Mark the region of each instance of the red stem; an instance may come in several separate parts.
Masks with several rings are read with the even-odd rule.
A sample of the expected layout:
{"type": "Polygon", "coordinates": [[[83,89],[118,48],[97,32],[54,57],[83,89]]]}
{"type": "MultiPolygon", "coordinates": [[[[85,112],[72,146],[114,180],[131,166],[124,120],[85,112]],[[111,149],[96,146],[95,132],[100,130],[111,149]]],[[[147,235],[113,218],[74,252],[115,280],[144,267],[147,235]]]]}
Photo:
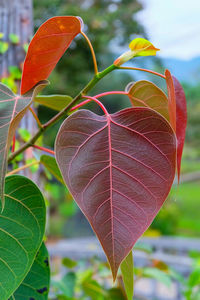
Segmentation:
{"type": "Polygon", "coordinates": [[[108,91],[110,92],[106,92],[96,95],[95,94],[95,98],[97,98],[104,97],[104,96],[117,94],[128,95],[128,93],[124,91],[108,91]]]}
{"type": "Polygon", "coordinates": [[[164,79],[166,79],[165,75],[161,74],[157,72],[152,71],[147,69],[132,67],[120,67],[122,66],[118,67],[118,69],[123,70],[133,70],[142,71],[153,74],[160,77],[164,79]]]}
{"type": "Polygon", "coordinates": [[[97,97],[87,96],[82,96],[82,98],[88,99],[75,106],[69,111],[71,111],[75,110],[92,101],[95,101],[101,108],[105,114],[105,115],[109,115],[108,112],[103,104],[97,99],[95,98],[97,97]]]}
{"type": "Polygon", "coordinates": [[[11,152],[14,152],[15,151],[16,137],[14,134],[13,141],[11,152]]]}
{"type": "Polygon", "coordinates": [[[93,100],[101,107],[105,114],[107,114],[107,111],[103,105],[97,98],[104,97],[104,96],[117,94],[128,95],[128,93],[123,91],[110,91],[106,92],[96,95],[93,97],[88,96],[84,96],[81,98],[86,98],[88,99],[84,101],[73,107],[70,111],[74,111],[75,110],[92,101],[93,100]]]}
{"type": "Polygon", "coordinates": [[[53,155],[55,155],[55,152],[51,150],[44,147],[41,147],[36,145],[32,145],[32,147],[40,150],[44,151],[53,155]]]}

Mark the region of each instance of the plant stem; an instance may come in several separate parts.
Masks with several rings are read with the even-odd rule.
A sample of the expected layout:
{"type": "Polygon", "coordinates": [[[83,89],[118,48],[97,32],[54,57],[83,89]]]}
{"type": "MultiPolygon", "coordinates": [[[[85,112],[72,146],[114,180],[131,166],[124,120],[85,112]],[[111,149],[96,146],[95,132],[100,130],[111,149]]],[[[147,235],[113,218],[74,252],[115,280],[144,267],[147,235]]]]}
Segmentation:
{"type": "Polygon", "coordinates": [[[133,67],[124,67],[118,66],[117,69],[128,70],[134,70],[141,71],[153,74],[154,75],[158,76],[164,79],[166,79],[165,75],[146,69],[133,67]]]}
{"type": "Polygon", "coordinates": [[[91,43],[91,42],[87,36],[84,32],[81,32],[82,36],[83,35],[87,42],[90,48],[90,50],[91,52],[94,65],[94,69],[95,75],[98,74],[98,69],[95,53],[93,47],[91,43]]]}
{"type": "Polygon", "coordinates": [[[118,68],[114,65],[109,66],[109,67],[95,75],[93,78],[83,90],[72,100],[70,104],[57,114],[40,128],[39,129],[36,133],[28,142],[23,145],[16,151],[9,156],[8,161],[9,162],[11,162],[15,157],[23,152],[28,148],[32,146],[37,140],[48,128],[54,124],[69,112],[71,108],[77,104],[82,97],[88,93],[101,79],[114,70],[118,68]]]}
{"type": "Polygon", "coordinates": [[[124,95],[128,95],[128,93],[124,91],[108,91],[110,92],[106,92],[99,94],[95,95],[95,98],[98,98],[103,97],[109,95],[116,95],[114,94],[120,95],[118,94],[124,95]]]}
{"type": "MultiPolygon", "coordinates": [[[[84,101],[71,108],[70,112],[74,111],[75,110],[92,101],[93,100],[96,102],[97,102],[96,100],[99,98],[102,97],[109,95],[113,95],[117,94],[128,95],[128,93],[123,91],[108,91],[110,92],[106,92],[93,96],[93,98],[95,98],[95,100],[93,99],[91,99],[92,97],[88,96],[84,96],[81,98],[86,98],[88,99],[84,101]]],[[[101,107],[102,103],[99,104],[99,101],[98,103],[101,107]]],[[[105,106],[104,109],[102,108],[104,111],[105,113],[105,106]]]]}
{"type": "Polygon", "coordinates": [[[55,155],[55,152],[54,151],[47,148],[36,145],[33,145],[31,146],[42,151],[49,153],[53,155],[55,155]]]}
{"type": "Polygon", "coordinates": [[[34,162],[27,164],[23,166],[12,171],[8,173],[7,173],[6,177],[7,176],[13,175],[23,170],[32,166],[40,163],[40,161],[34,161],[34,162]]]}
{"type": "Polygon", "coordinates": [[[89,102],[92,101],[96,102],[101,108],[105,114],[106,115],[108,115],[108,112],[103,104],[95,97],[87,96],[86,96],[81,97],[87,99],[87,100],[80,103],[81,106],[84,105],[89,102]]]}
{"type": "Polygon", "coordinates": [[[40,121],[34,110],[30,107],[29,108],[29,109],[37,123],[39,127],[39,128],[43,128],[43,126],[40,121]]]}

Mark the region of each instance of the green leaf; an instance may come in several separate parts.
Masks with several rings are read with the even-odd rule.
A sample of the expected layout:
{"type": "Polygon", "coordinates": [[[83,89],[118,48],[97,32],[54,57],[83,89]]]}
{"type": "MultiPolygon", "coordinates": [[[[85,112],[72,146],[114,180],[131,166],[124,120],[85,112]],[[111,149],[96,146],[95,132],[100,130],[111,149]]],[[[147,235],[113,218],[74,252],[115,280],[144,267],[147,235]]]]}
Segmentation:
{"type": "Polygon", "coordinates": [[[12,33],[10,34],[9,35],[9,39],[11,42],[11,43],[15,44],[19,44],[20,40],[18,35],[12,33]]]}
{"type": "Polygon", "coordinates": [[[4,190],[4,180],[6,172],[7,166],[7,162],[6,160],[9,148],[12,142],[13,136],[15,135],[15,131],[19,124],[22,118],[25,114],[32,102],[36,94],[43,88],[47,85],[47,81],[43,81],[38,84],[35,88],[23,96],[16,95],[7,87],[3,84],[0,83],[0,138],[1,136],[0,148],[0,196],[4,205],[4,198],[3,194],[4,190]]]}
{"type": "Polygon", "coordinates": [[[0,41],[0,54],[4,54],[6,51],[7,53],[7,51],[9,47],[8,43],[3,41],[0,41]]]}
{"type": "Polygon", "coordinates": [[[132,300],[133,299],[134,285],[134,269],[133,258],[132,249],[130,252],[123,262],[122,261],[121,268],[122,276],[124,284],[125,292],[126,290],[127,298],[128,300],[132,300]]]}
{"type": "Polygon", "coordinates": [[[189,277],[188,284],[190,287],[194,287],[195,286],[200,285],[200,268],[198,268],[193,271],[192,272],[189,277]]]}
{"type": "Polygon", "coordinates": [[[1,40],[4,36],[4,33],[2,32],[0,32],[0,38],[1,40]]]}
{"type": "Polygon", "coordinates": [[[31,137],[31,133],[25,128],[19,128],[18,131],[19,136],[21,137],[24,142],[28,142],[28,141],[31,137]]]}
{"type": "Polygon", "coordinates": [[[68,297],[64,295],[57,295],[57,300],[75,300],[75,298],[68,297]]]}
{"type": "Polygon", "coordinates": [[[66,107],[72,100],[73,99],[69,96],[65,95],[57,95],[43,96],[44,95],[35,97],[34,101],[42,105],[57,111],[60,111],[66,107]]]}
{"type": "Polygon", "coordinates": [[[29,44],[27,43],[26,42],[23,46],[23,48],[26,54],[28,51],[29,44]]]}
{"type": "Polygon", "coordinates": [[[1,82],[7,86],[15,93],[16,93],[18,88],[15,81],[12,76],[8,76],[10,77],[3,77],[1,80],[1,82]]]}
{"type": "Polygon", "coordinates": [[[93,300],[102,300],[106,299],[104,297],[106,292],[105,291],[99,284],[97,281],[91,278],[89,278],[82,282],[82,288],[86,295],[90,297],[93,300]]]}
{"type": "Polygon", "coordinates": [[[142,251],[148,254],[151,254],[153,252],[153,248],[149,245],[144,243],[138,242],[137,242],[134,247],[134,250],[137,250],[142,251]]]}
{"type": "Polygon", "coordinates": [[[155,268],[150,268],[151,267],[147,268],[144,268],[142,274],[145,277],[153,278],[161,282],[168,287],[170,287],[170,286],[172,282],[170,277],[167,273],[155,268]]]}
{"type": "Polygon", "coordinates": [[[46,210],[44,199],[38,187],[29,179],[18,175],[14,175],[6,178],[5,185],[5,206],[3,211],[0,215],[0,240],[1,244],[0,251],[0,300],[7,300],[21,284],[28,273],[33,263],[38,250],[41,245],[45,230],[46,210]]]}
{"type": "Polygon", "coordinates": [[[53,281],[52,283],[54,287],[55,288],[63,295],[71,298],[72,297],[74,296],[74,290],[76,282],[76,274],[73,272],[69,272],[61,279],[63,280],[57,281],[53,281]]]}
{"type": "Polygon", "coordinates": [[[20,80],[21,78],[22,73],[20,69],[16,66],[9,66],[8,68],[9,72],[13,79],[20,80]]]}
{"type": "Polygon", "coordinates": [[[29,272],[28,274],[22,283],[19,287],[15,292],[10,300],[14,299],[17,300],[27,300],[31,299],[46,300],[48,299],[48,295],[50,282],[50,274],[49,259],[48,252],[44,243],[42,243],[42,245],[29,272]]]}
{"type": "Polygon", "coordinates": [[[66,258],[63,259],[62,262],[63,265],[68,268],[73,268],[77,266],[77,262],[73,260],[71,260],[71,259],[66,257],[66,258]]]}
{"type": "Polygon", "coordinates": [[[61,173],[59,169],[56,161],[55,158],[47,155],[42,155],[40,158],[40,162],[45,166],[50,173],[54,175],[55,178],[59,181],[64,184],[64,183],[61,173]]]}
{"type": "Polygon", "coordinates": [[[108,297],[107,295],[106,300],[127,300],[124,295],[121,289],[119,288],[113,288],[108,291],[108,297]]]}

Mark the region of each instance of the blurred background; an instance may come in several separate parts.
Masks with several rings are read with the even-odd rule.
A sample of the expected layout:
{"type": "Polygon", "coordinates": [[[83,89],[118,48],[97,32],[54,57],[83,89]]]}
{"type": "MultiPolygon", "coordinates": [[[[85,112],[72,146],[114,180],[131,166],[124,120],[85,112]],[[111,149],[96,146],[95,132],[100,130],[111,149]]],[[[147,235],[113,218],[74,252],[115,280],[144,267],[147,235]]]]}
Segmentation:
{"type": "MultiPolygon", "coordinates": [[[[84,29],[94,46],[100,70],[111,64],[122,52],[126,51],[131,40],[137,37],[147,38],[157,47],[162,49],[155,58],[148,57],[136,58],[126,65],[147,68],[163,73],[167,67],[177,77],[184,87],[188,108],[188,123],[183,157],[181,182],[179,186],[175,183],[169,196],[160,212],[136,249],[137,254],[135,259],[136,269],[136,299],[185,299],[196,300],[200,299],[199,287],[200,281],[200,264],[199,260],[200,244],[198,240],[200,235],[200,51],[200,2],[196,0],[170,0],[166,1],[152,0],[46,0],[0,0],[0,71],[1,81],[11,87],[16,93],[19,87],[23,60],[32,35],[43,22],[54,15],[71,15],[80,16],[84,22],[84,29]],[[180,262],[178,268],[176,262],[180,262]]],[[[50,251],[54,257],[58,255],[65,256],[61,250],[66,246],[66,252],[70,243],[63,242],[72,238],[77,238],[76,243],[71,245],[73,254],[78,251],[75,258],[79,261],[77,266],[76,262],[65,260],[64,267],[67,278],[58,279],[62,281],[52,284],[58,299],[75,299],[69,287],[63,292],[61,284],[67,285],[74,280],[72,274],[76,274],[81,278],[81,282],[91,280],[95,286],[102,290],[107,289],[109,285],[106,280],[98,282],[102,276],[108,278],[108,272],[106,264],[94,259],[89,262],[91,271],[89,275],[84,273],[88,266],[84,259],[96,255],[103,257],[97,244],[92,240],[93,234],[90,227],[69,193],[48,171],[41,169],[40,174],[40,181],[48,203],[49,213],[47,236],[50,251]],[[89,237],[88,242],[81,244],[84,237],[89,237]],[[82,248],[86,252],[85,256],[79,253],[82,248]],[[64,244],[58,244],[61,239],[64,244]]],[[[89,48],[84,39],[78,36],[64,55],[50,77],[51,85],[44,90],[43,94],[62,94],[75,96],[93,76],[93,65],[89,48]]],[[[144,79],[152,81],[166,90],[164,82],[154,76],[135,71],[117,71],[104,78],[91,92],[91,96],[103,91],[118,90],[124,90],[129,82],[144,79]]],[[[114,112],[130,105],[129,100],[122,96],[115,95],[103,100],[109,111],[114,112]]],[[[46,147],[53,148],[56,135],[60,123],[46,132],[42,142],[46,147]]],[[[35,130],[29,118],[28,125],[25,120],[19,133],[18,145],[30,137],[30,131],[35,130]]],[[[56,112],[43,106],[37,106],[40,122],[48,121],[56,112]]],[[[86,288],[78,286],[83,295],[77,299],[107,299],[99,296],[97,291],[93,294],[86,288]]],[[[108,299],[127,299],[119,292],[108,299]]],[[[95,105],[90,104],[89,108],[96,112],[101,113],[95,105]]],[[[33,155],[37,158],[38,152],[28,154],[29,161],[33,155]]],[[[32,168],[32,176],[37,180],[35,173],[38,169],[32,168]]],[[[58,267],[54,263],[53,271],[58,273],[58,267]]],[[[14,164],[18,164],[22,157],[18,157],[14,164]]],[[[117,288],[121,286],[119,280],[117,288]]]]}

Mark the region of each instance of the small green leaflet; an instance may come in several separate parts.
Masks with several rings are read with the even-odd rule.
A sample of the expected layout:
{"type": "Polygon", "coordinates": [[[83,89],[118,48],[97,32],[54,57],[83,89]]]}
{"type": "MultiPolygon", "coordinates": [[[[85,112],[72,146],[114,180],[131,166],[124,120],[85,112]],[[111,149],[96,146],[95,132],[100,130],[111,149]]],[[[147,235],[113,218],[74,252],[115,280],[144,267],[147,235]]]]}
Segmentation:
{"type": "Polygon", "coordinates": [[[168,273],[163,271],[156,268],[146,267],[148,268],[144,268],[142,274],[143,277],[152,278],[153,278],[161,282],[169,288],[171,286],[172,282],[172,281],[168,273]]]}
{"type": "Polygon", "coordinates": [[[76,267],[77,266],[77,262],[73,260],[71,260],[71,259],[67,257],[62,260],[62,264],[66,267],[71,269],[72,268],[76,267]]]}
{"type": "Polygon", "coordinates": [[[37,93],[48,84],[48,81],[42,81],[35,86],[31,91],[26,94],[22,96],[16,95],[6,86],[0,82],[0,171],[1,169],[0,176],[0,196],[2,200],[3,205],[2,206],[2,210],[4,206],[4,181],[7,168],[7,162],[6,160],[9,148],[12,142],[13,137],[15,134],[16,129],[32,102],[37,93]]]}
{"type": "Polygon", "coordinates": [[[124,284],[125,292],[126,290],[127,298],[128,300],[132,300],[133,299],[134,287],[134,267],[132,249],[126,258],[125,258],[120,267],[121,268],[122,276],[124,284]]]}
{"type": "Polygon", "coordinates": [[[59,181],[63,184],[64,184],[64,183],[61,173],[59,169],[56,161],[55,158],[47,155],[43,155],[40,157],[40,161],[53,176],[59,181]]]}
{"type": "Polygon", "coordinates": [[[15,44],[19,44],[20,41],[19,36],[13,33],[10,33],[9,35],[9,39],[11,43],[15,44]]]}
{"type": "Polygon", "coordinates": [[[64,275],[64,277],[60,280],[58,281],[52,280],[52,284],[55,289],[60,297],[57,298],[59,299],[70,299],[68,300],[74,299],[74,291],[77,279],[76,276],[77,275],[73,272],[68,272],[68,273],[64,275]],[[66,298],[62,298],[62,296],[65,297],[66,295],[66,298]]]}
{"type": "Polygon", "coordinates": [[[15,292],[10,300],[28,300],[32,298],[33,299],[44,300],[48,300],[48,296],[50,281],[50,274],[49,259],[48,252],[44,243],[42,243],[42,245],[36,256],[35,260],[28,274],[17,290],[15,292]]]}
{"type": "Polygon", "coordinates": [[[35,97],[34,101],[42,105],[57,111],[60,111],[66,107],[72,100],[73,99],[69,96],[65,95],[56,95],[44,96],[43,95],[35,97]]]}
{"type": "Polygon", "coordinates": [[[7,51],[9,47],[8,43],[3,41],[0,41],[0,54],[4,54],[6,51],[7,53],[7,51]]]}
{"type": "Polygon", "coordinates": [[[21,284],[28,273],[34,261],[36,255],[41,245],[44,236],[46,215],[46,209],[44,199],[39,189],[32,181],[25,177],[17,175],[6,177],[5,184],[5,206],[3,211],[0,215],[0,239],[1,243],[0,252],[0,300],[7,300],[21,284]]]}

